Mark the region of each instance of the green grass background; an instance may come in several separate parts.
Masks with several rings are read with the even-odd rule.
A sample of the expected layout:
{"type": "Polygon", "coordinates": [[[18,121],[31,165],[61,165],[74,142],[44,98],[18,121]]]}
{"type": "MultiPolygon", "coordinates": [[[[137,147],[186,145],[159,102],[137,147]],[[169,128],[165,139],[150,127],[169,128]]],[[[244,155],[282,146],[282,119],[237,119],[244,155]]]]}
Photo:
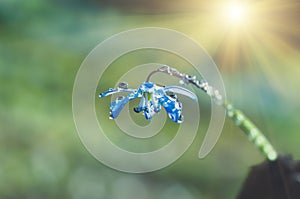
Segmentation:
{"type": "MultiPolygon", "coordinates": [[[[214,22],[207,20],[203,22],[207,13],[199,8],[199,12],[191,6],[179,13],[180,5],[185,5],[180,1],[162,8],[158,1],[150,8],[140,2],[138,5],[104,1],[39,1],[35,0],[21,1],[1,0],[0,5],[0,156],[0,198],[6,199],[29,198],[59,198],[66,199],[101,198],[115,199],[139,198],[184,199],[202,198],[206,199],[221,198],[235,198],[251,166],[261,162],[265,159],[230,120],[226,121],[222,135],[213,151],[204,159],[198,159],[197,155],[207,126],[210,113],[204,102],[201,108],[201,127],[194,142],[187,152],[175,163],[159,171],[140,175],[118,172],[103,165],[91,156],[80,141],[75,128],[72,115],[72,90],[76,73],[86,55],[100,42],[118,32],[137,27],[154,26],[174,29],[184,33],[202,44],[217,64],[224,79],[228,99],[247,114],[262,130],[281,154],[290,154],[296,159],[300,159],[299,142],[300,108],[299,81],[300,69],[299,48],[293,45],[293,53],[275,57],[271,54],[264,54],[264,62],[259,62],[259,57],[250,56],[250,61],[238,61],[230,67],[222,62],[220,58],[225,49],[217,47],[216,42],[223,39],[217,34],[214,22]],[[207,32],[212,32],[216,37],[208,37],[207,32]]],[[[126,59],[122,64],[132,66],[138,63],[152,62],[145,55],[126,59]]],[[[102,85],[108,87],[116,82],[107,82],[102,85]]],[[[291,43],[299,41],[299,35],[296,35],[291,43]]],[[[200,98],[207,101],[204,95],[198,94],[200,98]]],[[[171,127],[167,136],[173,136],[171,127]]],[[[239,60],[239,54],[235,58],[239,60]]],[[[273,47],[277,48],[275,42],[273,47]]]]}

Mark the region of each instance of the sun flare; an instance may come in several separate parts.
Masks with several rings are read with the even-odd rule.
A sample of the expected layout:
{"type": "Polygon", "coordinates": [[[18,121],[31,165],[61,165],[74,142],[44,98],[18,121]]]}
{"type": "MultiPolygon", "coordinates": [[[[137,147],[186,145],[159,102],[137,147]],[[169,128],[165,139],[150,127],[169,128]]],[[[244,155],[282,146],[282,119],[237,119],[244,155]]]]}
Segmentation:
{"type": "Polygon", "coordinates": [[[243,21],[243,20],[245,17],[245,7],[243,5],[239,4],[230,4],[232,5],[228,5],[227,10],[226,10],[228,18],[230,21],[235,23],[243,21]]]}
{"type": "Polygon", "coordinates": [[[240,3],[231,3],[225,6],[224,14],[230,24],[233,24],[238,25],[236,24],[241,24],[247,20],[247,9],[245,5],[240,3]]]}

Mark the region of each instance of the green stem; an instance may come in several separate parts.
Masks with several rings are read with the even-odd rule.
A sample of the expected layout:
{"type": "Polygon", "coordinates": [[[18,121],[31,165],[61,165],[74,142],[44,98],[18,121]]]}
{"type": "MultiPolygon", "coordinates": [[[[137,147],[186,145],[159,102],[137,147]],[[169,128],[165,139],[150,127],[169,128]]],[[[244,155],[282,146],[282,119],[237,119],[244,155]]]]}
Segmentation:
{"type": "Polygon", "coordinates": [[[226,109],[226,113],[229,118],[234,121],[235,125],[239,127],[246,135],[251,142],[262,152],[267,159],[271,161],[275,161],[277,159],[278,155],[274,148],[268,140],[263,134],[250,119],[245,116],[241,111],[233,107],[233,105],[229,103],[224,103],[224,108],[226,109]]]}
{"type": "Polygon", "coordinates": [[[197,80],[196,76],[192,76],[182,73],[177,70],[166,65],[164,65],[151,72],[147,77],[147,81],[149,81],[152,75],[158,72],[163,73],[179,78],[182,84],[192,84],[203,91],[209,96],[211,97],[216,104],[224,107],[226,111],[227,116],[234,121],[235,124],[245,133],[248,138],[262,153],[267,159],[271,161],[275,161],[278,157],[278,155],[274,148],[268,140],[259,129],[255,126],[253,122],[248,118],[239,110],[234,108],[233,105],[225,101],[221,95],[218,90],[215,89],[211,86],[203,79],[197,80]]]}

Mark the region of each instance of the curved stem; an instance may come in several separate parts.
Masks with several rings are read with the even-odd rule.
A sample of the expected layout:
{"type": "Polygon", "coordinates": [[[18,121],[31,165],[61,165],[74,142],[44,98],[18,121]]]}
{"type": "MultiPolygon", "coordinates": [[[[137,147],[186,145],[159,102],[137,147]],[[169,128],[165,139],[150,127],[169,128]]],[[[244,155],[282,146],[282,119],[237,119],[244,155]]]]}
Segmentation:
{"type": "Polygon", "coordinates": [[[167,74],[181,79],[185,74],[179,73],[179,71],[166,65],[164,65],[160,67],[150,73],[149,74],[146,79],[146,82],[149,82],[152,75],[156,74],[154,73],[158,73],[158,72],[167,74]]]}
{"type": "Polygon", "coordinates": [[[271,161],[275,161],[278,157],[278,155],[276,151],[272,145],[260,130],[256,126],[251,120],[244,115],[244,113],[237,109],[231,104],[223,99],[218,90],[215,89],[207,83],[204,79],[198,80],[197,81],[196,76],[192,76],[181,73],[175,69],[165,65],[151,72],[148,76],[146,81],[149,81],[152,75],[158,72],[164,73],[181,79],[180,82],[182,84],[192,84],[203,91],[211,97],[216,104],[222,106],[226,110],[226,114],[235,124],[237,126],[245,133],[248,138],[262,153],[267,159],[271,161]]]}

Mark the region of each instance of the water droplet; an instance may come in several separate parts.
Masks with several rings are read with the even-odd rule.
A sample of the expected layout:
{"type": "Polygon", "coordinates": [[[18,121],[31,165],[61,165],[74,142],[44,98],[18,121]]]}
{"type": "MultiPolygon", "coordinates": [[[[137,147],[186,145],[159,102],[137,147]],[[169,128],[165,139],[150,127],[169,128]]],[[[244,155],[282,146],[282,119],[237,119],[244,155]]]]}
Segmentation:
{"type": "Polygon", "coordinates": [[[118,88],[124,89],[128,89],[128,83],[126,82],[121,82],[118,84],[118,88]]]}
{"type": "Polygon", "coordinates": [[[124,96],[118,96],[117,99],[119,101],[124,99],[124,96]]]}

